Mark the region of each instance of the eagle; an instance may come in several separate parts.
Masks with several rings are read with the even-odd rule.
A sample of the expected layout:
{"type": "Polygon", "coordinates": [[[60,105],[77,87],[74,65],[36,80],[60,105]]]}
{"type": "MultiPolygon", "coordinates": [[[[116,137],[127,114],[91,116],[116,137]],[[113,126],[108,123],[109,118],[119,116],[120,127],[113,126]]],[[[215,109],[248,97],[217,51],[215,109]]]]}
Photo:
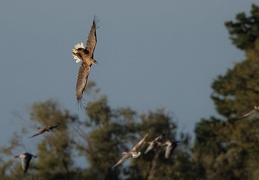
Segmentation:
{"type": "Polygon", "coordinates": [[[86,43],[86,48],[82,42],[78,44],[76,44],[72,50],[72,55],[76,61],[76,63],[81,62],[81,63],[78,74],[76,85],[76,97],[78,102],[82,107],[82,99],[84,90],[85,90],[88,78],[92,64],[98,64],[97,60],[94,59],[94,51],[96,46],[97,40],[96,31],[99,20],[97,20],[96,16],[94,16],[93,23],[90,31],[89,32],[88,37],[86,43]]]}

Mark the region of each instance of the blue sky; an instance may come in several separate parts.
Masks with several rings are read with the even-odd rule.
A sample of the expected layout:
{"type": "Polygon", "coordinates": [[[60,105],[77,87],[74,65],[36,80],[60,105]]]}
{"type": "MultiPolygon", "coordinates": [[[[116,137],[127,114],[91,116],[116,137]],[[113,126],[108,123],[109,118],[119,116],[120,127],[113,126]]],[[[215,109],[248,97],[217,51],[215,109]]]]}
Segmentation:
{"type": "Polygon", "coordinates": [[[1,2],[0,11],[0,80],[1,86],[0,91],[1,97],[0,106],[1,130],[0,147],[11,138],[14,131],[18,131],[22,127],[32,127],[28,120],[31,105],[35,102],[47,100],[53,98],[59,101],[60,105],[83,118],[85,112],[77,108],[75,96],[75,84],[79,67],[71,55],[71,50],[76,43],[85,42],[94,16],[97,15],[100,20],[97,32],[98,41],[94,56],[100,64],[92,66],[89,80],[94,80],[101,89],[101,93],[107,95],[109,104],[114,108],[128,106],[140,113],[163,107],[178,121],[179,130],[192,133],[196,123],[202,118],[208,118],[213,115],[217,115],[210,97],[212,91],[211,84],[218,75],[223,74],[236,63],[244,59],[244,53],[233,46],[230,41],[228,32],[223,23],[235,19],[236,14],[240,12],[250,13],[251,4],[257,2],[248,0],[223,1],[225,0],[211,1],[200,0],[192,1],[178,1],[174,0],[162,1],[152,0],[132,1],[61,1],[30,1],[7,1],[1,2]],[[23,120],[14,115],[16,113],[22,116],[23,120]]]}

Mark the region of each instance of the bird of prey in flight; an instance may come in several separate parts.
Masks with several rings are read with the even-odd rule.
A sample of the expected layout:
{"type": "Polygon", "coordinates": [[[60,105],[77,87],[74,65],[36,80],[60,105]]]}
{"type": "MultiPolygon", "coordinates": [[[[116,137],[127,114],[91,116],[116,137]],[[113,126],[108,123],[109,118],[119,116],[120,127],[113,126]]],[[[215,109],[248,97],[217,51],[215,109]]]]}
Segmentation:
{"type": "Polygon", "coordinates": [[[41,134],[48,132],[54,132],[54,130],[53,129],[59,126],[57,125],[53,125],[55,126],[49,126],[44,128],[40,128],[38,127],[35,129],[39,132],[35,134],[28,138],[32,138],[41,134]]]}
{"type": "Polygon", "coordinates": [[[85,89],[92,64],[98,64],[98,63],[94,58],[94,51],[96,46],[97,40],[96,32],[98,20],[94,17],[92,26],[88,34],[88,37],[86,43],[86,48],[82,42],[78,44],[76,44],[72,50],[72,55],[76,61],[76,63],[81,62],[81,63],[78,74],[76,85],[76,96],[77,100],[81,107],[83,106],[82,99],[83,93],[85,89]]]}
{"type": "Polygon", "coordinates": [[[148,135],[147,133],[132,149],[130,152],[123,152],[121,153],[126,155],[124,156],[112,167],[113,169],[120,164],[131,157],[136,158],[139,156],[140,156],[141,152],[138,152],[138,150],[144,142],[146,138],[148,135]]]}

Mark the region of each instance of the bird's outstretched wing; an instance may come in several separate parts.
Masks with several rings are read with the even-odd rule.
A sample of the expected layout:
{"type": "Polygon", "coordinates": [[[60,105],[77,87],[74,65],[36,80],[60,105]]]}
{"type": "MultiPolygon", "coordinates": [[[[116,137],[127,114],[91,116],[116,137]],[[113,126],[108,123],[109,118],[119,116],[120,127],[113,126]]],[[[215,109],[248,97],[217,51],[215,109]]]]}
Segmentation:
{"type": "Polygon", "coordinates": [[[173,144],[171,141],[167,146],[166,148],[165,157],[166,158],[168,159],[170,157],[177,145],[178,144],[174,145],[173,144]]]}
{"type": "Polygon", "coordinates": [[[32,138],[41,134],[45,133],[46,128],[45,130],[45,128],[42,128],[37,131],[39,132],[35,134],[28,138],[32,138]]]}
{"type": "Polygon", "coordinates": [[[48,126],[47,129],[53,132],[55,131],[53,129],[58,127],[58,125],[54,125],[52,126],[48,126]]]}
{"type": "Polygon", "coordinates": [[[243,119],[254,114],[256,114],[258,113],[254,110],[253,110],[249,112],[238,119],[239,120],[243,119]]]}
{"type": "Polygon", "coordinates": [[[28,156],[26,155],[25,157],[21,159],[22,165],[22,167],[24,171],[24,173],[26,173],[30,165],[30,161],[32,157],[33,156],[28,156]]]}
{"type": "Polygon", "coordinates": [[[158,146],[158,142],[156,141],[152,141],[149,145],[145,152],[143,153],[146,154],[150,151],[154,149],[158,146]]]}
{"type": "Polygon", "coordinates": [[[129,154],[131,153],[127,154],[124,156],[112,167],[113,169],[120,164],[123,163],[123,162],[131,157],[131,154],[129,154]]]}
{"type": "Polygon", "coordinates": [[[80,67],[79,69],[78,76],[76,84],[76,97],[79,102],[82,98],[83,93],[85,89],[87,83],[89,72],[90,74],[90,66],[83,62],[82,62],[80,67]]]}
{"type": "Polygon", "coordinates": [[[163,143],[164,137],[166,135],[163,134],[161,135],[156,138],[151,142],[150,141],[149,145],[144,154],[145,154],[154,149],[160,145],[161,145],[162,141],[163,143]]]}
{"type": "Polygon", "coordinates": [[[141,146],[144,142],[146,138],[148,135],[147,133],[133,148],[132,151],[137,151],[141,146]]]}
{"type": "Polygon", "coordinates": [[[167,144],[165,155],[165,159],[166,157],[168,159],[172,154],[179,143],[182,143],[182,141],[178,141],[172,140],[174,141],[168,141],[164,144],[167,144]]]}
{"type": "Polygon", "coordinates": [[[96,31],[97,27],[97,23],[99,20],[98,21],[95,15],[91,29],[89,32],[88,37],[86,43],[86,49],[93,59],[93,56],[95,48],[97,41],[96,31]]]}

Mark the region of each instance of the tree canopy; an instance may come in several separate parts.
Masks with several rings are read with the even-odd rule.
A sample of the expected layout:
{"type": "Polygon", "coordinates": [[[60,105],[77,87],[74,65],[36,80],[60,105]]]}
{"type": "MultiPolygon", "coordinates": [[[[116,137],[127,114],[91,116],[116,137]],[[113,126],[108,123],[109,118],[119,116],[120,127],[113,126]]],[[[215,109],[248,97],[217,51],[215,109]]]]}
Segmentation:
{"type": "Polygon", "coordinates": [[[257,164],[259,159],[258,142],[259,129],[258,118],[247,118],[242,120],[238,120],[239,117],[253,109],[253,107],[258,105],[259,89],[258,85],[259,69],[259,7],[252,4],[251,15],[248,16],[244,13],[237,14],[236,21],[230,21],[225,24],[230,34],[233,44],[238,48],[243,49],[247,58],[236,64],[232,69],[227,70],[226,74],[217,77],[212,84],[213,92],[211,96],[217,111],[223,118],[212,117],[209,119],[202,119],[196,126],[195,132],[196,136],[193,152],[199,157],[201,166],[204,170],[204,179],[259,179],[258,173],[259,171],[257,164]]]}

